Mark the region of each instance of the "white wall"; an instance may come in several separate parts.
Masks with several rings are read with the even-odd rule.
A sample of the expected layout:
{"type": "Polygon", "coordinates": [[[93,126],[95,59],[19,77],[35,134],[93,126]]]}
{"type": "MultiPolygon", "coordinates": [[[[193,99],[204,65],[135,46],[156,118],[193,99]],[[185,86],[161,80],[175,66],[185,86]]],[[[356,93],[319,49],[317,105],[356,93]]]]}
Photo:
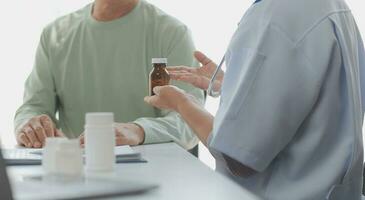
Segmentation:
{"type": "MultiPolygon", "coordinates": [[[[48,23],[57,17],[65,14],[83,6],[92,0],[12,0],[2,2],[2,8],[0,14],[0,22],[1,26],[0,37],[0,91],[2,91],[0,109],[0,135],[3,143],[8,145],[14,144],[13,129],[13,119],[16,108],[21,104],[23,92],[23,84],[32,67],[36,47],[43,27],[48,23]]],[[[201,0],[149,0],[164,10],[178,18],[191,28],[197,48],[205,52],[214,60],[218,62],[225,50],[232,34],[239,20],[248,6],[252,4],[253,0],[231,0],[223,1],[201,0]]],[[[363,35],[365,35],[365,12],[362,12],[365,4],[360,0],[348,0],[363,35]]],[[[206,108],[215,114],[219,99],[208,99],[206,108]]],[[[201,153],[203,161],[209,165],[214,166],[213,160],[205,149],[202,149],[201,153]]]]}
{"type": "Polygon", "coordinates": [[[2,93],[0,107],[0,135],[3,143],[7,144],[14,144],[13,129],[13,119],[16,108],[21,104],[23,93],[23,86],[26,79],[32,68],[35,52],[43,27],[57,17],[86,4],[90,0],[32,0],[12,0],[2,2],[2,8],[0,12],[0,22],[1,26],[0,37],[0,90],[2,93]]]}

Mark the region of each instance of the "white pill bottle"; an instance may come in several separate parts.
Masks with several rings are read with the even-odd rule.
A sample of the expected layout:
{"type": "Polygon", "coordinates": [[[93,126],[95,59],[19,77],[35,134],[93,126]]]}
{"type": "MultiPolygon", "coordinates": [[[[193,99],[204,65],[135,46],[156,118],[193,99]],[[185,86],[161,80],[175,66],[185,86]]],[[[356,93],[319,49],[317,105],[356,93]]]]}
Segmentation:
{"type": "Polygon", "coordinates": [[[114,151],[115,143],[114,120],[114,113],[87,113],[85,119],[85,154],[86,158],[85,160],[86,164],[85,168],[86,172],[110,172],[114,170],[115,164],[115,155],[114,151]]]}

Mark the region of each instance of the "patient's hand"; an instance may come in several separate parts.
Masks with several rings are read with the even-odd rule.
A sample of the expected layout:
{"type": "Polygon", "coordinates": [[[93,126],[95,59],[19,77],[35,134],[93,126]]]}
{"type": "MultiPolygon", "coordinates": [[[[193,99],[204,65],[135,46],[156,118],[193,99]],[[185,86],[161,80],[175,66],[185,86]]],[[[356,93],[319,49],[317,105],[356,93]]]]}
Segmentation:
{"type": "MultiPolygon", "coordinates": [[[[126,145],[132,145],[132,146],[141,144],[144,142],[145,134],[143,128],[136,124],[132,123],[115,123],[114,125],[116,137],[116,144],[117,146],[126,145]]],[[[84,146],[85,140],[84,133],[79,136],[81,146],[84,146]]]]}
{"type": "Polygon", "coordinates": [[[16,137],[18,144],[29,148],[40,148],[44,146],[45,144],[45,139],[48,137],[64,137],[64,135],[61,131],[57,130],[56,126],[55,125],[49,116],[45,115],[41,115],[34,117],[25,122],[24,124],[17,128],[16,133],[16,137]]]}
{"type": "Polygon", "coordinates": [[[145,133],[143,129],[143,128],[136,124],[132,123],[117,123],[115,124],[116,138],[116,144],[117,146],[122,145],[138,145],[143,143],[145,138],[145,133]]]}

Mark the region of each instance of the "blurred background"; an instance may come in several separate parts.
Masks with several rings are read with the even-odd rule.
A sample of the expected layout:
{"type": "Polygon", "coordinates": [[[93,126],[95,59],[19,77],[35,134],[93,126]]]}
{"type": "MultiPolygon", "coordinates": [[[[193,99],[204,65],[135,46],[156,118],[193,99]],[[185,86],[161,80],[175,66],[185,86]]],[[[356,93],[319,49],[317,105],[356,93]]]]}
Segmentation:
{"type": "MultiPolygon", "coordinates": [[[[3,145],[8,146],[13,146],[15,142],[13,130],[13,119],[15,111],[18,108],[22,101],[24,83],[32,68],[34,60],[35,52],[43,27],[57,18],[61,16],[81,8],[87,4],[92,2],[92,0],[11,0],[9,1],[1,1],[2,9],[0,13],[0,23],[2,27],[0,35],[0,91],[2,91],[0,109],[0,139],[3,145]]],[[[201,0],[147,0],[160,8],[169,14],[176,17],[187,25],[192,32],[197,49],[204,52],[215,61],[219,62],[240,19],[249,6],[253,3],[253,0],[229,0],[223,1],[201,0]]],[[[364,2],[359,0],[347,0],[347,1],[353,12],[363,37],[365,37],[365,12],[363,12],[364,2]]],[[[200,159],[210,167],[215,168],[214,160],[206,149],[200,144],[200,159]]],[[[206,108],[214,115],[218,106],[219,99],[208,98],[206,108]]]]}

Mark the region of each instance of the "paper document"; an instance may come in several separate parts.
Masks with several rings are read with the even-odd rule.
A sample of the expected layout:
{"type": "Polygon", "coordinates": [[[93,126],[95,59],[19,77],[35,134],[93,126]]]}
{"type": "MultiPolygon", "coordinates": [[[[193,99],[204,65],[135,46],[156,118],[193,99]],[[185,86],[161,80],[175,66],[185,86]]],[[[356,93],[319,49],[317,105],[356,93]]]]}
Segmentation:
{"type": "MultiPolygon", "coordinates": [[[[41,163],[43,150],[42,149],[20,148],[17,148],[13,149],[2,149],[2,151],[5,161],[7,165],[40,165],[41,163]]],[[[116,146],[115,149],[116,161],[117,163],[134,162],[147,162],[142,158],[140,153],[133,150],[130,146],[126,145],[124,146],[116,146]]]]}
{"type": "Polygon", "coordinates": [[[61,178],[57,178],[35,177],[27,179],[23,181],[15,181],[13,184],[13,192],[16,199],[38,200],[69,199],[104,199],[110,197],[127,196],[125,195],[140,194],[152,190],[159,186],[156,184],[132,181],[130,180],[122,180],[106,178],[88,178],[64,180],[61,178]]]}

